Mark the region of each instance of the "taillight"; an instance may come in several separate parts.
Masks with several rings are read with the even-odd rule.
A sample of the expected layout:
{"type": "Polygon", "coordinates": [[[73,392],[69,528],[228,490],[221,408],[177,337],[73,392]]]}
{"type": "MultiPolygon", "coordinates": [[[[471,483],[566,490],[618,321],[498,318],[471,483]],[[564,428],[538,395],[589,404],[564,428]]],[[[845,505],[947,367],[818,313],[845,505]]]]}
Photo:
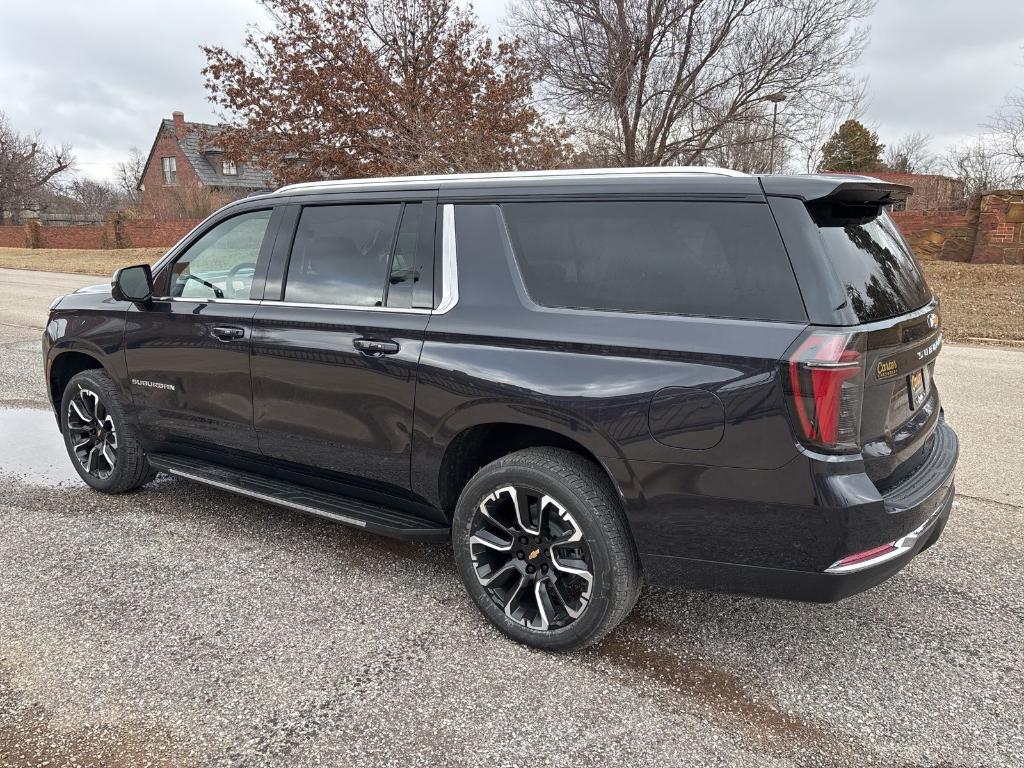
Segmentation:
{"type": "Polygon", "coordinates": [[[864,380],[864,338],[861,334],[809,328],[794,344],[783,363],[784,385],[798,436],[804,444],[816,449],[834,453],[858,451],[864,380]]]}

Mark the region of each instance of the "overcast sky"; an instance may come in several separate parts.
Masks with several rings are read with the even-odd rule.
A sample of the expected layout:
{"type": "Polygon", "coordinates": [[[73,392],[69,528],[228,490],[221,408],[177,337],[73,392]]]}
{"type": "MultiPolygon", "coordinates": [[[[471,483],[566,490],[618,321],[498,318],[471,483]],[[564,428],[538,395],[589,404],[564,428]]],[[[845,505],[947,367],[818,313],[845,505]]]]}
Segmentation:
{"type": "MultiPolygon", "coordinates": [[[[0,33],[0,108],[21,132],[40,130],[49,142],[70,142],[74,147],[80,173],[96,178],[108,178],[112,167],[134,145],[148,152],[161,118],[180,108],[189,120],[210,121],[215,117],[206,101],[200,70],[204,62],[199,44],[239,45],[247,24],[264,19],[256,0],[132,0],[42,0],[38,2],[4,3],[0,33]]],[[[973,134],[1011,89],[1024,87],[1024,0],[881,0],[871,22],[871,40],[860,69],[869,78],[871,98],[864,116],[886,143],[909,131],[923,131],[935,137],[933,152],[973,134]]],[[[478,0],[476,7],[483,21],[496,30],[504,13],[505,0],[478,0]]]]}

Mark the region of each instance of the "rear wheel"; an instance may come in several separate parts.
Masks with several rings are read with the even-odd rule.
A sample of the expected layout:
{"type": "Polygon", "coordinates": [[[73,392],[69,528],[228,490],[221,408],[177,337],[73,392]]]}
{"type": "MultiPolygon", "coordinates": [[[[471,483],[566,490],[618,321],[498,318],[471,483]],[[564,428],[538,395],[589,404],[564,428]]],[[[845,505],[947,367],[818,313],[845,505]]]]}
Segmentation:
{"type": "Polygon", "coordinates": [[[638,556],[616,495],[604,473],[591,462],[571,452],[552,448],[519,450],[484,467],[470,480],[459,499],[453,523],[453,546],[462,581],[480,609],[496,627],[515,640],[546,650],[572,650],[594,643],[614,628],[634,607],[642,582],[638,556]]]}
{"type": "Polygon", "coordinates": [[[60,424],[69,456],[82,479],[92,488],[109,493],[120,493],[137,488],[152,479],[155,475],[148,465],[135,428],[126,418],[118,388],[103,370],[86,370],[73,377],[65,388],[60,407],[60,424]]]}

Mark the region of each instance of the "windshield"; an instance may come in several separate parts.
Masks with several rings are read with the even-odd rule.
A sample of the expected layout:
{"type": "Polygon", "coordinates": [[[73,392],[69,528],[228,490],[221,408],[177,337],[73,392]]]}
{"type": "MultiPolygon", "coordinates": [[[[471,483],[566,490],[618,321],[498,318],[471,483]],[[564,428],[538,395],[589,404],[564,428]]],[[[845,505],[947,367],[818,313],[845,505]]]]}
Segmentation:
{"type": "Polygon", "coordinates": [[[823,216],[820,210],[815,216],[827,253],[860,322],[868,322],[894,317],[922,307],[933,298],[920,267],[892,219],[887,212],[872,216],[850,215],[834,207],[823,216]]]}

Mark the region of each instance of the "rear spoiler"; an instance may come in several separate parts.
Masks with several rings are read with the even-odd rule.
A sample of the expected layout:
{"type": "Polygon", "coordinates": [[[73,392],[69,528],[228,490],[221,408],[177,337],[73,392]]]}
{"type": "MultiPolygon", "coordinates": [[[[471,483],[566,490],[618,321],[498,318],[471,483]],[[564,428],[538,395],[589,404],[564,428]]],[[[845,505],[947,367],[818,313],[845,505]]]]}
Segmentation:
{"type": "Polygon", "coordinates": [[[819,174],[815,175],[776,175],[759,177],[765,194],[771,196],[796,198],[806,202],[833,202],[850,205],[883,206],[907,199],[914,189],[910,186],[888,182],[868,176],[850,176],[838,174],[819,174]]]}

